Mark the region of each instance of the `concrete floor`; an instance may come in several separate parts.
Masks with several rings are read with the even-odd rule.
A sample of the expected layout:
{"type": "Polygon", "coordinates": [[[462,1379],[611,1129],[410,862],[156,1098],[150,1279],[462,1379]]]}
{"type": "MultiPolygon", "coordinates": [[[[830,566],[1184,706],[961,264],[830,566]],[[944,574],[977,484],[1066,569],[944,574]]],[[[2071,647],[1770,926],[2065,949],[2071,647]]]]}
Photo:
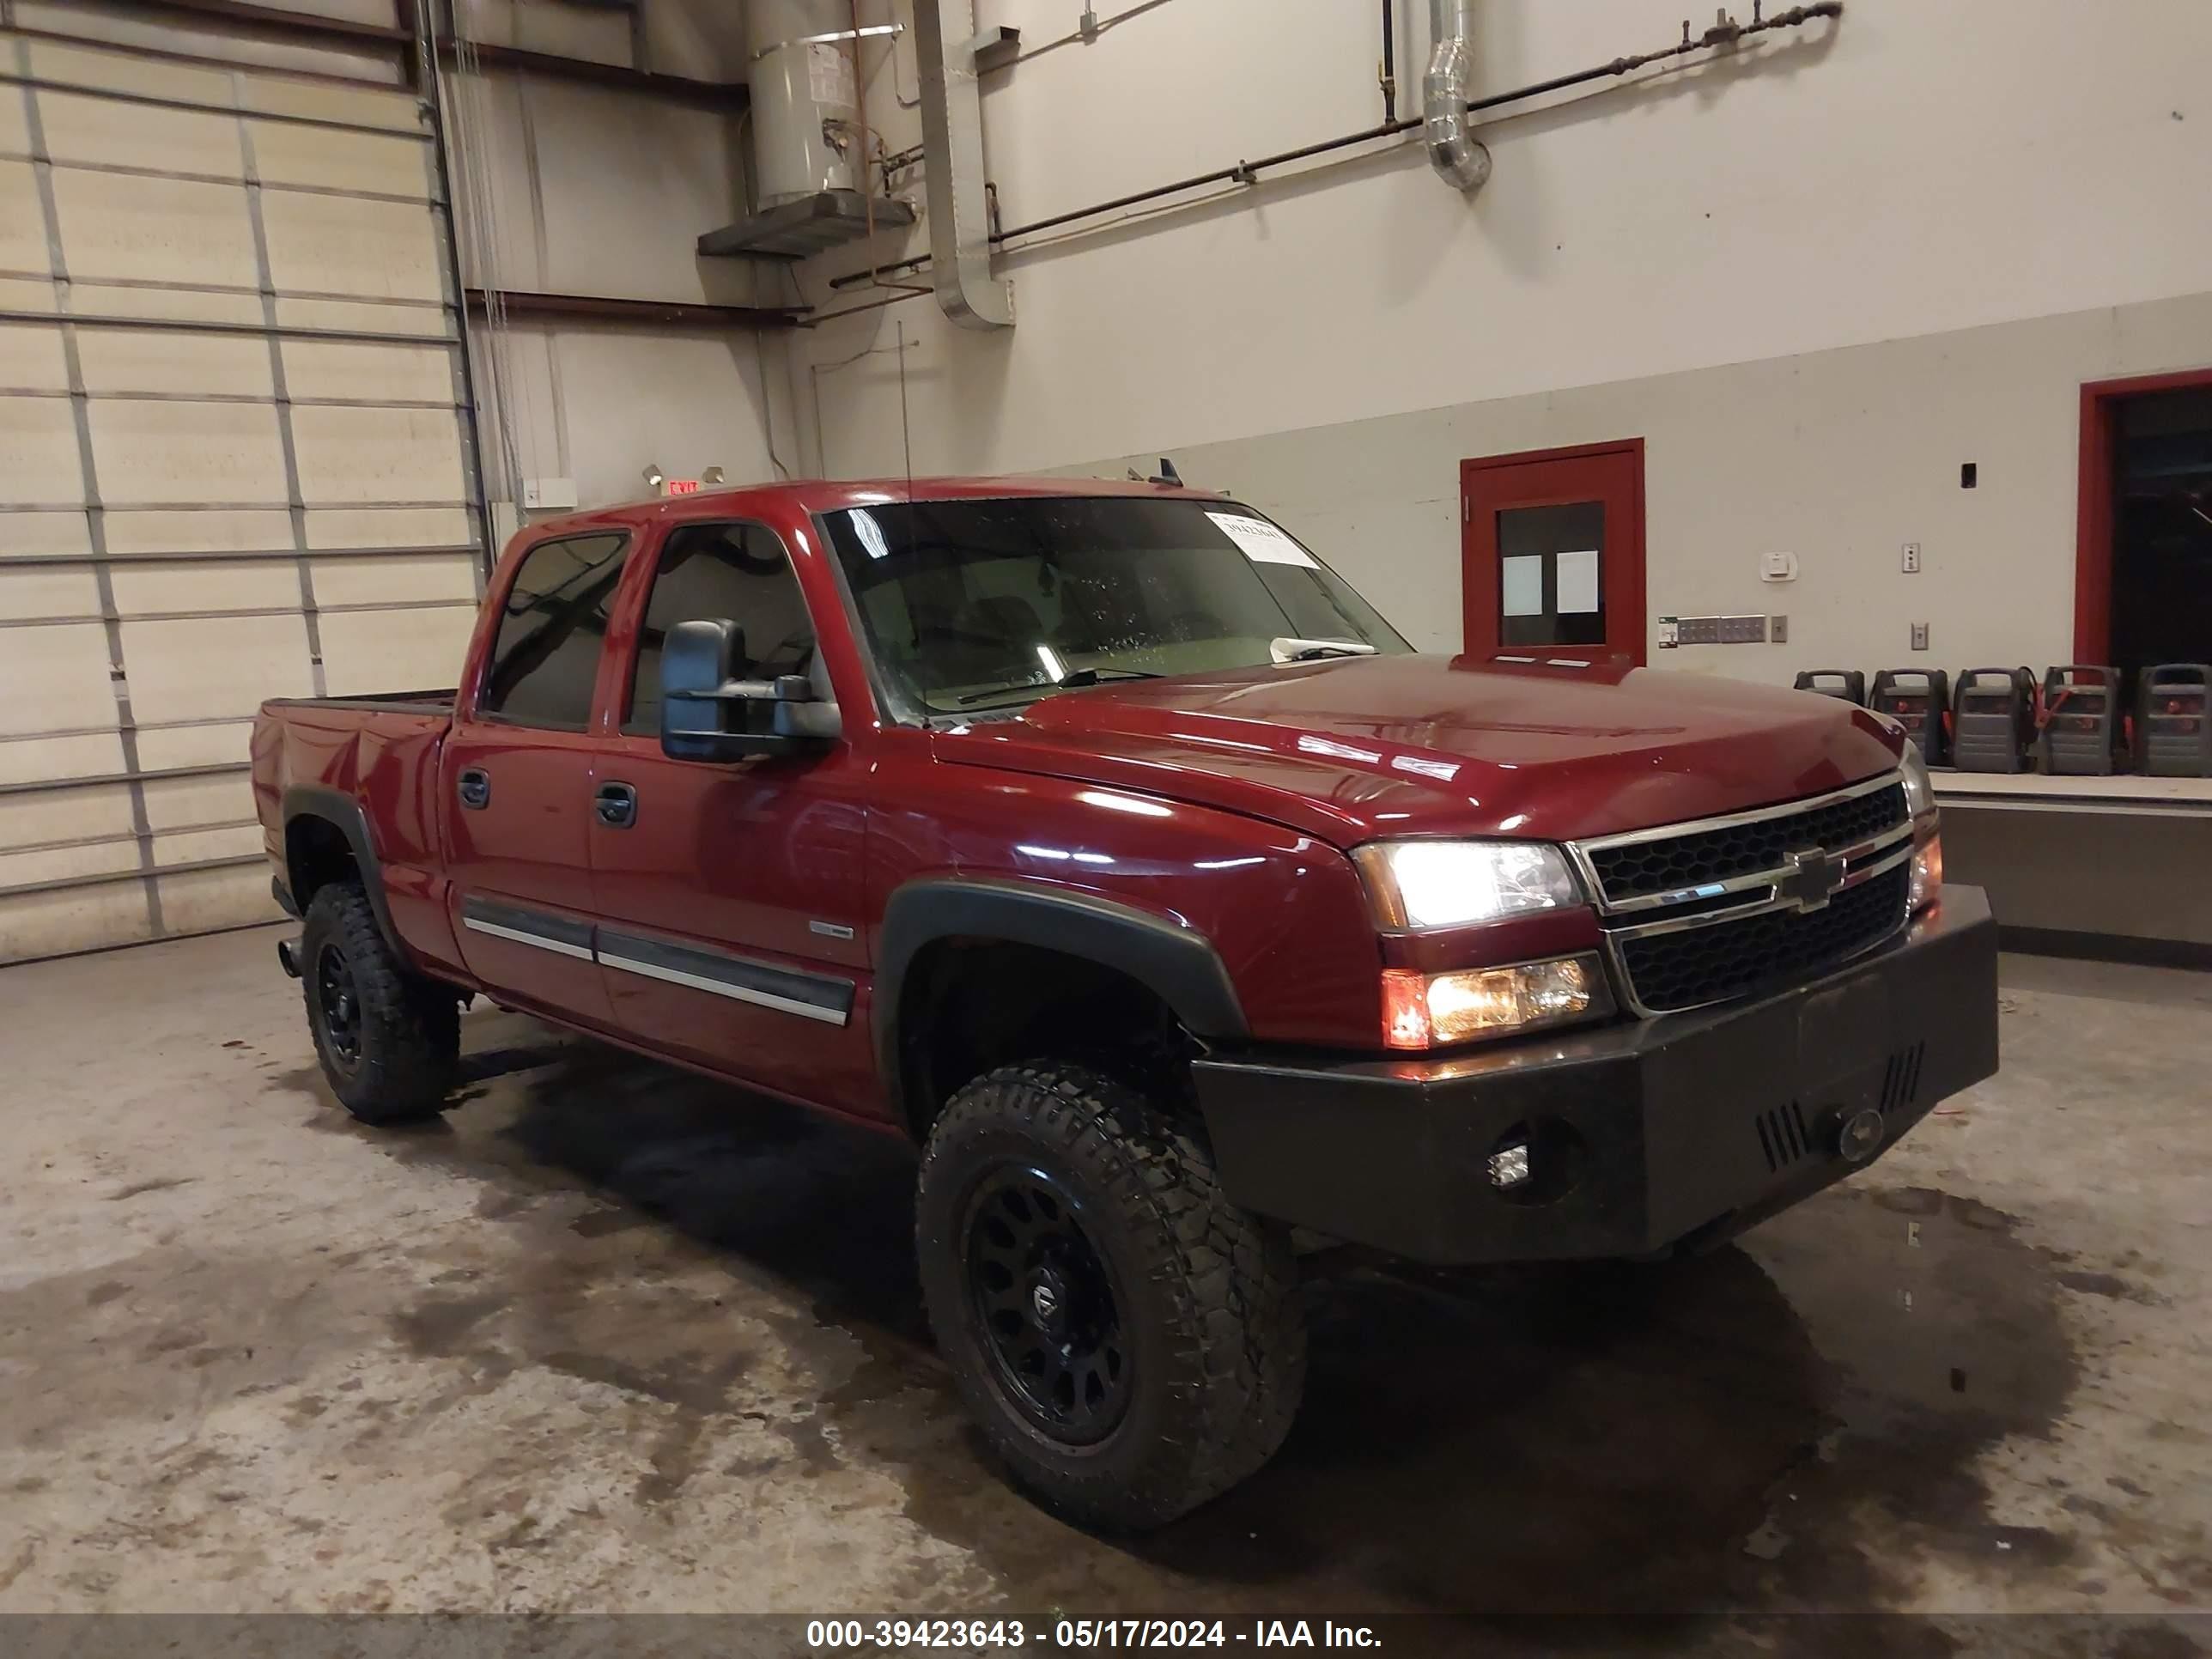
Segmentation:
{"type": "Polygon", "coordinates": [[[1095,1540],[1047,1518],[1000,1485],[961,1419],[919,1316],[901,1150],[490,1012],[471,1017],[469,1101],[440,1125],[381,1134],[353,1126],[320,1086],[298,1004],[264,930],[0,971],[0,1065],[9,1154],[0,1164],[0,1611],[492,1609],[1345,1613],[1385,1609],[1674,1611],[1686,1647],[1717,1616],[1810,1608],[2172,1613],[2212,1605],[2212,976],[2008,958],[2002,1076],[1943,1108],[1879,1166],[1705,1260],[1656,1269],[1492,1273],[1434,1285],[1369,1277],[1318,1287],[1309,1404],[1284,1454],[1247,1487],[1141,1544],[1095,1540]]]}

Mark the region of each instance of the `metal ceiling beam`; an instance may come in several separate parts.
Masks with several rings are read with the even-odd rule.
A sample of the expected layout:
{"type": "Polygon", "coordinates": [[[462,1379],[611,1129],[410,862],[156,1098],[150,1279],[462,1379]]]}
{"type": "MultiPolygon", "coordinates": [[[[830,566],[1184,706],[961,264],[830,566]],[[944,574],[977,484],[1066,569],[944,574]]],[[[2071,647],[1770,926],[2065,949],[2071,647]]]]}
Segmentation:
{"type": "MultiPolygon", "coordinates": [[[[480,41],[459,41],[447,34],[436,42],[441,61],[451,66],[463,46],[483,67],[525,70],[550,78],[608,86],[679,102],[727,111],[743,111],[750,99],[744,82],[713,82],[480,41]]],[[[410,28],[309,15],[253,0],[119,0],[133,9],[191,16],[264,35],[358,52],[366,48],[387,50],[411,61],[416,39],[410,28]]]]}
{"type": "Polygon", "coordinates": [[[402,47],[411,38],[405,28],[307,14],[246,0],[125,0],[134,9],[187,14],[289,37],[357,48],[366,45],[402,47]]]}
{"type": "Polygon", "coordinates": [[[574,82],[602,85],[703,107],[733,112],[744,110],[749,101],[749,89],[744,82],[712,82],[639,70],[629,66],[566,57],[478,41],[458,41],[452,36],[441,36],[437,44],[441,62],[451,67],[464,47],[477,63],[487,68],[512,69],[574,82]]]}
{"type": "MultiPolygon", "coordinates": [[[[793,327],[801,322],[808,307],[769,307],[661,301],[601,296],[502,290],[498,293],[499,304],[507,316],[519,319],[584,322],[717,331],[733,329],[793,327]]],[[[464,291],[470,311],[482,315],[487,308],[485,290],[471,287],[464,291]]]]}

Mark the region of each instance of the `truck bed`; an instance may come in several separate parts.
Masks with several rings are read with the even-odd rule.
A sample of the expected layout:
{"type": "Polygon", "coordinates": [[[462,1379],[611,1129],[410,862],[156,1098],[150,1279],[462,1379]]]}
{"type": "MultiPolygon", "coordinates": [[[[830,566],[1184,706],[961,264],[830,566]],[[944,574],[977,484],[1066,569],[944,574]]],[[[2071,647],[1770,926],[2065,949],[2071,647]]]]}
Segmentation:
{"type": "Polygon", "coordinates": [[[285,825],[304,808],[343,828],[356,827],[364,865],[373,857],[393,930],[418,967],[454,972],[459,957],[446,915],[438,820],[440,760],[454,709],[456,691],[434,689],[345,697],[270,699],[262,705],[252,731],[252,784],[264,842],[282,882],[290,880],[285,825]]]}

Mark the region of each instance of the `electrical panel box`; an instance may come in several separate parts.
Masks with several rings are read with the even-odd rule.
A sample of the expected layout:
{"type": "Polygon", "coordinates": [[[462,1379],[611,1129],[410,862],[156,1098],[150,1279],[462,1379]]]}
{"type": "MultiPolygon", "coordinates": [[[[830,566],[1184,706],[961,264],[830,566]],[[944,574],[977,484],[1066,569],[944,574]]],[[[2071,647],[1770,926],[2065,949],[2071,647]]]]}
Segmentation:
{"type": "Polygon", "coordinates": [[[1676,642],[1680,645],[1719,645],[1766,642],[1768,618],[1764,615],[1682,617],[1675,620],[1676,642]]]}
{"type": "Polygon", "coordinates": [[[574,479],[563,477],[539,477],[523,479],[521,507],[529,511],[569,510],[578,506],[578,493],[574,479]]]}

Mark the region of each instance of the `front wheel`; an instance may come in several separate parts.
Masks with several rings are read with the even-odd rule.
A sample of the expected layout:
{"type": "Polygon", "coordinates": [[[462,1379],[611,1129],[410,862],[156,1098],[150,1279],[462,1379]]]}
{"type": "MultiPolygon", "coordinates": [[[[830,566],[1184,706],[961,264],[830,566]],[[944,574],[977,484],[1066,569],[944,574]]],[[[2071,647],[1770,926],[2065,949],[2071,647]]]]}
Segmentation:
{"type": "Polygon", "coordinates": [[[1055,1510],[1091,1524],[1130,1531],[1163,1525],[1251,1475],[1276,1451],[1288,1431],[1302,1392],[1306,1344],[1288,1231],[1237,1209],[1221,1194],[1209,1151],[1194,1133],[1133,1089],[1079,1065],[1038,1062],[994,1070],[955,1094],[927,1137],[916,1208],[920,1274],[932,1324],[964,1401],[1020,1484],[1055,1510]]]}
{"type": "Polygon", "coordinates": [[[355,1118],[383,1126],[433,1116],[444,1109],[457,1072],[459,1041],[458,994],[412,973],[400,962],[379,928],[365,893],[356,882],[329,882],[316,891],[306,914],[298,953],[307,1015],[322,1068],[334,1094],[355,1118]]]}

